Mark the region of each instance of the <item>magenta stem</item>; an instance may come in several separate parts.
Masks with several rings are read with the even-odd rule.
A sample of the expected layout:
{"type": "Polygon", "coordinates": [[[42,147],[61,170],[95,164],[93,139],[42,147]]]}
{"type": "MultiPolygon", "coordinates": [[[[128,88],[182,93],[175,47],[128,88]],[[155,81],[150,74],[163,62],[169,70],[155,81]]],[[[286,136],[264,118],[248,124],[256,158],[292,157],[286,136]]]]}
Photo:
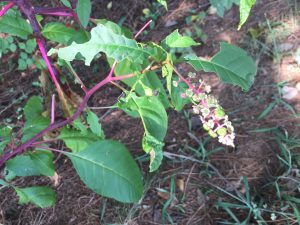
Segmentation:
{"type": "Polygon", "coordinates": [[[135,39],[149,26],[152,21],[153,20],[149,20],[136,34],[134,37],[135,39]]]}
{"type": "Polygon", "coordinates": [[[36,40],[38,45],[43,58],[46,64],[52,78],[53,82],[54,82],[56,87],[60,86],[59,85],[59,84],[55,75],[55,73],[52,66],[46,53],[46,51],[41,39],[37,38],[36,40]]]}
{"type": "MultiPolygon", "coordinates": [[[[130,75],[130,74],[118,77],[113,77],[114,70],[117,64],[117,61],[115,61],[112,66],[109,73],[106,78],[97,84],[91,89],[87,91],[83,99],[77,109],[75,113],[70,117],[62,121],[58,122],[54,122],[44,129],[35,135],[30,139],[24,143],[15,148],[3,155],[0,159],[0,170],[4,166],[5,162],[15,156],[26,151],[29,148],[33,146],[35,142],[49,132],[71,123],[83,112],[86,106],[88,101],[93,94],[103,86],[113,81],[126,79],[134,75],[130,75]]],[[[51,76],[59,92],[61,90],[59,84],[57,80],[52,66],[48,57],[43,43],[40,38],[36,38],[38,46],[39,46],[42,56],[45,61],[48,68],[51,76]]],[[[135,36],[135,39],[151,22],[149,20],[135,36]]],[[[52,102],[52,108],[51,123],[54,117],[53,114],[54,114],[53,99],[52,102]]],[[[60,150],[55,150],[58,151],[60,150]]]]}
{"type": "Polygon", "coordinates": [[[6,6],[4,6],[0,12],[0,17],[2,17],[9,9],[15,5],[15,3],[13,2],[8,3],[6,6]]]}
{"type": "Polygon", "coordinates": [[[51,123],[52,125],[55,121],[55,96],[53,93],[52,97],[51,112],[51,123]]]}

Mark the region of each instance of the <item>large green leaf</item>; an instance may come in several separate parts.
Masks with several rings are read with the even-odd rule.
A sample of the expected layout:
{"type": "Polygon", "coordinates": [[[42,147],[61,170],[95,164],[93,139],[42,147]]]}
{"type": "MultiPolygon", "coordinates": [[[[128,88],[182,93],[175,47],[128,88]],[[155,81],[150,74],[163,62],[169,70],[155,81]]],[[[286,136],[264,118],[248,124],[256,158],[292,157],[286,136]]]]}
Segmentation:
{"type": "Polygon", "coordinates": [[[116,200],[124,202],[136,202],[141,198],[143,191],[142,177],[138,167],[125,146],[118,142],[109,140],[102,140],[94,143],[84,150],[78,153],[65,153],[71,160],[77,172],[84,183],[90,188],[97,193],[104,196],[116,199],[116,200]]]}
{"type": "Polygon", "coordinates": [[[103,137],[97,135],[88,130],[85,132],[84,133],[78,130],[65,127],[61,130],[61,132],[58,138],[63,140],[65,142],[66,146],[72,150],[72,152],[79,152],[83,150],[93,143],[95,142],[103,139],[103,137]]]}
{"type": "Polygon", "coordinates": [[[199,45],[199,43],[195,42],[191,37],[187,36],[183,36],[179,34],[178,30],[176,30],[166,37],[165,41],[168,46],[172,48],[184,48],[199,45]]]}
{"type": "Polygon", "coordinates": [[[65,45],[67,45],[70,39],[76,34],[76,30],[72,28],[68,27],[65,27],[67,26],[63,24],[58,22],[52,22],[47,24],[46,24],[44,28],[42,30],[42,35],[48,39],[52,41],[55,41],[65,45]]]}
{"type": "Polygon", "coordinates": [[[89,21],[90,16],[92,7],[91,5],[91,1],[89,0],[78,0],[78,2],[76,8],[76,12],[80,21],[84,27],[86,27],[89,21]]]}
{"type": "Polygon", "coordinates": [[[133,94],[124,102],[120,102],[119,107],[124,110],[131,115],[138,115],[142,120],[146,134],[149,134],[154,137],[158,140],[163,141],[167,132],[168,120],[167,114],[163,105],[156,96],[147,96],[139,97],[133,94]]]}
{"type": "Polygon", "coordinates": [[[55,193],[51,188],[44,186],[33,186],[35,187],[19,188],[15,187],[14,189],[19,197],[19,203],[22,204],[26,204],[30,202],[42,208],[46,208],[50,207],[55,204],[55,193]]]}
{"type": "Polygon", "coordinates": [[[194,55],[189,55],[185,57],[188,63],[192,65],[197,71],[202,70],[209,72],[213,72],[217,74],[223,82],[229,83],[231,84],[240,86],[243,90],[248,91],[253,83],[257,70],[256,64],[251,57],[247,55],[245,51],[235,46],[222,42],[220,52],[218,53],[209,61],[201,59],[194,55]]]}
{"type": "Polygon", "coordinates": [[[3,15],[5,16],[0,17],[0,32],[7,33],[14,36],[17,36],[23,39],[27,39],[28,35],[32,34],[33,32],[31,27],[29,23],[24,19],[16,14],[17,15],[7,14],[3,15]]]}
{"type": "Polygon", "coordinates": [[[238,28],[239,30],[246,21],[249,16],[251,9],[256,2],[256,0],[240,0],[240,20],[238,28]]]}
{"type": "Polygon", "coordinates": [[[124,35],[117,34],[112,30],[101,24],[96,25],[98,26],[91,30],[91,39],[87,42],[82,44],[78,44],[73,42],[70,46],[63,48],[58,49],[58,56],[63,59],[67,61],[71,61],[75,59],[76,55],[79,53],[85,58],[85,64],[89,66],[93,59],[98,53],[103,52],[109,57],[114,59],[118,61],[121,61],[127,58],[137,63],[142,63],[146,58],[150,57],[152,53],[138,46],[137,42],[135,40],[126,38],[124,35]]]}
{"type": "Polygon", "coordinates": [[[30,176],[39,175],[52,176],[54,175],[53,154],[52,152],[46,151],[41,151],[39,150],[34,152],[30,152],[29,154],[17,156],[11,159],[6,162],[6,168],[8,172],[9,173],[13,173],[14,176],[10,176],[10,177],[19,176],[30,176]]]}

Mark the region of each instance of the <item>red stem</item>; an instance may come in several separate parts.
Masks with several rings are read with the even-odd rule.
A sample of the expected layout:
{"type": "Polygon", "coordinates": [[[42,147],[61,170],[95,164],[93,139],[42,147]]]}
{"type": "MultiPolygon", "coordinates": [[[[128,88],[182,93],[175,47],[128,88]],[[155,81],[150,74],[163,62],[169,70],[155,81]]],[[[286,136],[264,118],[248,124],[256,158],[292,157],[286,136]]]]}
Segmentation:
{"type": "Polygon", "coordinates": [[[9,9],[15,5],[15,3],[13,2],[8,3],[6,6],[4,6],[0,12],[0,17],[2,17],[9,9]]]}
{"type": "Polygon", "coordinates": [[[134,37],[135,40],[148,26],[149,26],[152,21],[153,20],[149,20],[136,34],[134,37]]]}
{"type": "MultiPolygon", "coordinates": [[[[115,61],[112,66],[110,71],[106,78],[97,84],[91,89],[87,91],[82,101],[78,107],[75,113],[69,118],[59,122],[52,123],[46,128],[41,131],[35,135],[30,139],[16,148],[6,154],[4,154],[0,160],[0,169],[3,168],[6,161],[25,151],[33,145],[39,139],[49,132],[71,123],[83,112],[86,106],[88,101],[93,94],[103,86],[113,81],[126,79],[130,77],[134,76],[134,74],[130,74],[122,76],[117,77],[113,77],[114,70],[117,64],[117,61],[115,61]]],[[[36,38],[39,47],[42,55],[45,61],[50,73],[53,80],[58,89],[59,94],[61,89],[57,80],[52,66],[48,57],[43,43],[40,38],[36,38]]],[[[152,22],[148,21],[135,36],[135,38],[152,22]]],[[[52,104],[52,115],[54,111],[53,106],[53,101],[52,104]]]]}

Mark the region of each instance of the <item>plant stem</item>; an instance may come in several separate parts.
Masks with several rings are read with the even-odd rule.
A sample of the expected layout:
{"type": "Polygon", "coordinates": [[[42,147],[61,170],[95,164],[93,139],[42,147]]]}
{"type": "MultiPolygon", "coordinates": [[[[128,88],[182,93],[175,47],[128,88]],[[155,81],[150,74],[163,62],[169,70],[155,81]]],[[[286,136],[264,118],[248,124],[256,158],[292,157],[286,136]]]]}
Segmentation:
{"type": "MultiPolygon", "coordinates": [[[[130,74],[122,76],[117,77],[113,77],[114,70],[117,64],[117,60],[112,65],[111,69],[106,78],[97,84],[92,88],[86,92],[84,97],[82,101],[78,107],[75,113],[70,117],[62,121],[54,123],[53,115],[54,111],[53,102],[52,100],[51,124],[47,127],[22,144],[8,152],[3,154],[0,160],[0,169],[2,169],[6,161],[19,154],[25,152],[29,148],[33,146],[35,142],[49,132],[71,123],[82,113],[87,105],[87,103],[91,96],[98,90],[105,85],[114,81],[126,79],[135,75],[136,74],[130,74]]],[[[20,9],[26,16],[30,22],[33,29],[39,47],[42,55],[45,61],[49,71],[52,79],[57,89],[59,95],[62,95],[63,99],[64,99],[63,93],[58,81],[56,75],[49,59],[46,53],[45,46],[41,37],[41,34],[39,26],[35,18],[34,8],[28,0],[19,0],[16,2],[20,9]]],[[[135,36],[136,39],[142,31],[146,29],[146,28],[151,22],[151,20],[145,24],[135,36]]],[[[146,69],[141,72],[143,73],[147,70],[151,69],[151,63],[146,69]]],[[[73,9],[76,4],[76,0],[72,2],[73,9]]]]}
{"type": "Polygon", "coordinates": [[[136,34],[134,37],[135,40],[148,26],[149,26],[152,21],[153,20],[149,20],[136,34]]]}
{"type": "Polygon", "coordinates": [[[6,6],[4,6],[0,12],[0,17],[2,17],[9,9],[15,5],[15,3],[13,2],[8,3],[6,6]]]}
{"type": "Polygon", "coordinates": [[[46,15],[56,16],[60,16],[73,17],[74,16],[74,12],[70,8],[64,7],[45,8],[44,8],[38,7],[40,8],[35,8],[34,11],[35,14],[46,15]]]}
{"type": "Polygon", "coordinates": [[[52,125],[55,121],[55,96],[53,93],[52,97],[51,110],[51,123],[52,125]]]}

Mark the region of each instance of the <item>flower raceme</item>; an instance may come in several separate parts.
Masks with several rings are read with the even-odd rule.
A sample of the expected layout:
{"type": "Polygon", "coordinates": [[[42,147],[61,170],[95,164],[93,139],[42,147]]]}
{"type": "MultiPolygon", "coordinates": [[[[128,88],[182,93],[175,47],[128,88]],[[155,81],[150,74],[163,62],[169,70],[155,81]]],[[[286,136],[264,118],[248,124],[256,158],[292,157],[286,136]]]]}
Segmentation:
{"type": "MultiPolygon", "coordinates": [[[[206,130],[210,136],[214,138],[218,137],[219,142],[225,145],[234,147],[234,141],[235,137],[234,128],[228,118],[228,115],[225,114],[224,110],[215,97],[210,94],[212,88],[203,81],[200,78],[199,83],[195,84],[196,83],[190,83],[189,88],[182,95],[183,98],[187,98],[187,97],[191,99],[193,103],[193,112],[199,116],[202,122],[204,130],[206,130]]],[[[188,73],[190,78],[194,78],[196,74],[192,73],[188,73]]],[[[172,85],[176,86],[179,84],[175,81],[172,85]]]]}

